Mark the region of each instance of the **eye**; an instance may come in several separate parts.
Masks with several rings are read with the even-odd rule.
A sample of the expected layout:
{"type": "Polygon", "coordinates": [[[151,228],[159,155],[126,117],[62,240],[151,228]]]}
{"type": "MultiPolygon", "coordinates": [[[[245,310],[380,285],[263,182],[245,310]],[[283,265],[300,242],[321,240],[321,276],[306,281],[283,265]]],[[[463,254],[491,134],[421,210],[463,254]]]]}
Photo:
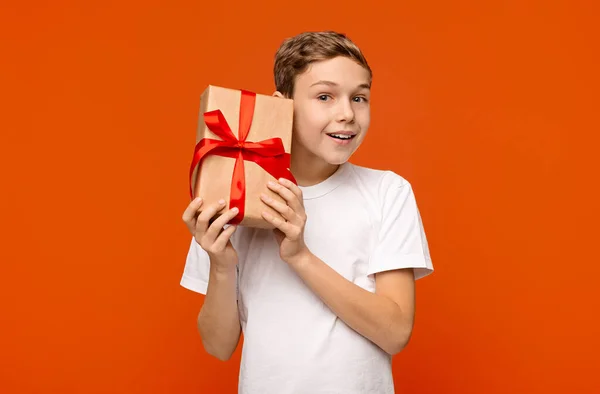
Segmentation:
{"type": "Polygon", "coordinates": [[[368,101],[366,97],[360,96],[358,96],[353,98],[353,100],[356,102],[366,102],[368,101]]]}
{"type": "Polygon", "coordinates": [[[330,96],[326,94],[322,94],[322,95],[317,96],[318,100],[323,101],[327,101],[328,98],[330,98],[330,96]]]}

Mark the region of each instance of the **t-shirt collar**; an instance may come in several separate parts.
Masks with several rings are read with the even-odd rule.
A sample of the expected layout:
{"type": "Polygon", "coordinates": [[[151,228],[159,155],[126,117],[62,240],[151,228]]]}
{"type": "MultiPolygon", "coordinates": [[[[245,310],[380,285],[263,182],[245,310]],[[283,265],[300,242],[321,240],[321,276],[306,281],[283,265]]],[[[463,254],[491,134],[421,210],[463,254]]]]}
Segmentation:
{"type": "Polygon", "coordinates": [[[334,190],[336,188],[341,184],[345,176],[348,172],[348,166],[351,165],[347,162],[339,166],[335,173],[323,181],[317,184],[310,186],[299,187],[302,191],[304,200],[313,199],[323,196],[334,190]]]}

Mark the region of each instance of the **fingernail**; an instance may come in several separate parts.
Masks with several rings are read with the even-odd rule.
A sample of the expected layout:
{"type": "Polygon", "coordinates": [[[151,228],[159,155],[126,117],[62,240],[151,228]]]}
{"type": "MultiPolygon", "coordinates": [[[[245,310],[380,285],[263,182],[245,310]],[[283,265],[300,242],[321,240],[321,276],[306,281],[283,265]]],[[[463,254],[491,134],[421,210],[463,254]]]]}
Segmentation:
{"type": "Polygon", "coordinates": [[[280,178],[279,181],[280,183],[285,184],[287,183],[287,179],[283,178],[280,178]]]}
{"type": "Polygon", "coordinates": [[[230,210],[234,213],[238,213],[239,212],[239,208],[237,207],[235,207],[230,210]]]}
{"type": "Polygon", "coordinates": [[[261,193],[261,198],[264,200],[268,201],[270,199],[269,196],[265,195],[267,194],[261,193]]]}
{"type": "Polygon", "coordinates": [[[221,199],[217,202],[219,202],[219,204],[225,204],[225,200],[223,199],[221,199]]]}
{"type": "Polygon", "coordinates": [[[271,186],[275,186],[275,183],[271,181],[270,181],[267,183],[271,186]]]}

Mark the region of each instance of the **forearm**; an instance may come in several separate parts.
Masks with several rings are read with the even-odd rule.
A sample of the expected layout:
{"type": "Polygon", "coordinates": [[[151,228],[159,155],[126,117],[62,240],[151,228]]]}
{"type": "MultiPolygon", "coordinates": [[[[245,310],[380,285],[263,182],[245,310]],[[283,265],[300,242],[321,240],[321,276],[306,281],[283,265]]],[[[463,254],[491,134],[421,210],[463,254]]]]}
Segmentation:
{"type": "Polygon", "coordinates": [[[235,350],[239,341],[241,331],[237,306],[236,291],[236,270],[235,266],[224,270],[217,268],[215,264],[211,264],[209,279],[209,283],[205,300],[198,317],[198,327],[204,347],[208,353],[223,361],[227,360],[235,350]]]}
{"type": "Polygon", "coordinates": [[[325,263],[312,254],[308,254],[289,264],[307,285],[331,310],[336,315],[350,327],[377,345],[392,356],[402,350],[409,340],[412,330],[413,317],[392,300],[382,295],[370,292],[351,282],[339,274],[325,263]]]}

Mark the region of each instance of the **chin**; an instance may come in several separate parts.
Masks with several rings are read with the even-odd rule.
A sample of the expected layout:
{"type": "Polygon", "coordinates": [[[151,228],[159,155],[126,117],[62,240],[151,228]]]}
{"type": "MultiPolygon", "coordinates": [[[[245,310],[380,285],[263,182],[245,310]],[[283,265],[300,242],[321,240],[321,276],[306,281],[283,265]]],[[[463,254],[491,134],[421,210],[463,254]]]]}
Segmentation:
{"type": "Polygon", "coordinates": [[[351,155],[352,154],[348,155],[325,155],[323,158],[324,161],[331,165],[340,165],[345,163],[350,159],[351,155]]]}

